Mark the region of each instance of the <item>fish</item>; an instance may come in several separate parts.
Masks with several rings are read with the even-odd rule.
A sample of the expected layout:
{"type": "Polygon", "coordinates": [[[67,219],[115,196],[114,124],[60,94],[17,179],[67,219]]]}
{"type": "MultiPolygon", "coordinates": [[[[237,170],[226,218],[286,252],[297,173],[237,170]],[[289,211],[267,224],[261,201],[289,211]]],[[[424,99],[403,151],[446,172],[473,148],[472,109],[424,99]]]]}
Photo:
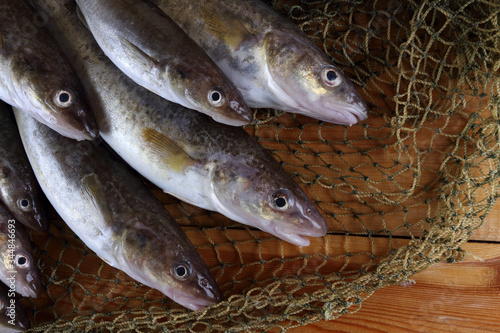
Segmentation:
{"type": "Polygon", "coordinates": [[[28,227],[38,231],[44,232],[48,230],[48,223],[41,197],[40,189],[23,147],[12,111],[11,107],[0,101],[0,200],[10,211],[16,219],[28,227]]]}
{"type": "Polygon", "coordinates": [[[0,283],[0,332],[6,333],[23,332],[27,330],[31,327],[31,323],[25,312],[25,311],[15,293],[5,286],[0,283]]]}
{"type": "Polygon", "coordinates": [[[92,0],[76,0],[81,14],[82,20],[92,33],[99,45],[114,64],[141,86],[169,100],[211,116],[216,121],[235,126],[247,125],[253,121],[253,113],[245,103],[239,91],[210,58],[186,33],[165,14],[150,2],[141,0],[110,0],[106,1],[92,0]]]}
{"type": "Polygon", "coordinates": [[[199,310],[222,300],[222,294],[210,271],[182,229],[159,201],[130,168],[115,158],[100,145],[72,140],[64,137],[34,119],[27,113],[15,109],[15,114],[25,149],[41,186],[48,199],[61,217],[82,241],[101,258],[111,266],[121,270],[137,281],[160,291],[174,301],[191,310],[199,310]]]}
{"type": "Polygon", "coordinates": [[[48,18],[32,11],[28,5],[23,1],[0,0],[0,99],[11,105],[22,109],[30,113],[38,120],[51,127],[63,135],[78,140],[95,140],[98,136],[98,129],[94,116],[75,73],[65,58],[56,41],[42,26],[48,18]]]}
{"type": "Polygon", "coordinates": [[[166,192],[186,202],[205,209],[219,212],[235,221],[261,229],[291,243],[307,247],[310,243],[308,237],[323,237],[327,231],[326,221],[315,206],[300,187],[270,154],[242,128],[221,124],[200,113],[163,99],[137,85],[114,66],[101,50],[86,28],[75,17],[76,10],[72,3],[61,4],[58,0],[35,0],[38,10],[52,13],[53,17],[48,26],[51,31],[59,36],[58,40],[75,68],[79,68],[80,79],[91,99],[103,140],[130,165],[147,179],[166,192]]]}
{"type": "Polygon", "coordinates": [[[42,280],[35,260],[32,253],[30,240],[26,232],[20,224],[13,217],[4,206],[0,204],[0,280],[12,290],[25,297],[38,298],[42,292],[42,280]]]}
{"type": "Polygon", "coordinates": [[[254,108],[272,108],[288,112],[301,114],[324,121],[344,125],[352,125],[367,118],[368,112],[367,104],[350,81],[321,49],[292,22],[259,0],[234,1],[230,0],[192,0],[188,1],[176,0],[150,0],[174,20],[193,40],[197,42],[241,92],[247,104],[254,108]]]}

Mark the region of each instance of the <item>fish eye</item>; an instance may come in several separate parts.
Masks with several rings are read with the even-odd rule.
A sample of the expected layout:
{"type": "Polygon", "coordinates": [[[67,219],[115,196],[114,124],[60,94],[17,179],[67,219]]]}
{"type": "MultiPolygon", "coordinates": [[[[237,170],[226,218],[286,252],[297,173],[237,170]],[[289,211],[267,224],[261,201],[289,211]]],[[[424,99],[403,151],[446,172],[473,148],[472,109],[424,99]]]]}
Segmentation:
{"type": "Polygon", "coordinates": [[[327,85],[332,86],[338,86],[341,82],[342,81],[340,76],[338,72],[334,69],[330,67],[329,68],[325,68],[322,72],[321,77],[322,75],[322,79],[327,85]]]}
{"type": "Polygon", "coordinates": [[[272,200],[274,207],[278,208],[276,209],[284,210],[288,208],[289,206],[288,197],[286,194],[279,192],[278,192],[274,194],[272,200]]]}
{"type": "Polygon", "coordinates": [[[219,107],[223,105],[225,101],[225,99],[223,91],[219,88],[214,88],[210,90],[208,94],[208,100],[211,105],[215,107],[219,107]]]}
{"type": "Polygon", "coordinates": [[[3,310],[6,306],[7,304],[6,299],[2,296],[0,296],[0,310],[3,310]]]}
{"type": "Polygon", "coordinates": [[[53,100],[56,106],[62,108],[67,108],[74,104],[74,95],[71,91],[67,90],[60,90],[56,92],[56,93],[53,100]]]}
{"type": "Polygon", "coordinates": [[[179,280],[185,280],[190,277],[192,273],[191,266],[187,263],[182,262],[175,265],[172,270],[173,270],[173,275],[179,280]]]}
{"type": "Polygon", "coordinates": [[[15,260],[16,266],[20,268],[26,268],[30,265],[30,261],[28,257],[23,254],[17,254],[15,260]]]}
{"type": "Polygon", "coordinates": [[[17,204],[19,209],[20,209],[25,212],[28,212],[32,210],[32,204],[30,199],[24,197],[19,199],[18,198],[17,204]]]}

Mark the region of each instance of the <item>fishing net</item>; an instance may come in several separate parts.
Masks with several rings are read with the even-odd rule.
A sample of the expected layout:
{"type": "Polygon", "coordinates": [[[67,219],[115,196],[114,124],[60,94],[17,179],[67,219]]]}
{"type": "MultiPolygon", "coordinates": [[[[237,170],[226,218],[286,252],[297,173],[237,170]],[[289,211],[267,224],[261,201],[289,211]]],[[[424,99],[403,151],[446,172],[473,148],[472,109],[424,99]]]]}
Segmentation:
{"type": "Polygon", "coordinates": [[[173,199],[151,185],[151,189],[183,227],[211,269],[225,295],[224,302],[198,312],[189,311],[105,264],[77,238],[52,210],[52,225],[48,234],[31,233],[46,289],[41,298],[21,301],[30,312],[35,325],[34,332],[79,331],[105,332],[150,331],[235,332],[252,330],[277,332],[323,319],[329,320],[358,310],[366,298],[382,287],[401,283],[436,262],[461,260],[465,254],[461,247],[482,223],[498,197],[500,165],[500,107],[498,70],[500,66],[500,4],[490,1],[418,1],[404,0],[364,1],[360,0],[336,1],[266,1],[299,25],[338,65],[357,86],[371,108],[370,119],[349,128],[272,110],[256,111],[257,123],[246,128],[279,161],[315,202],[328,222],[329,230],[327,237],[313,239],[310,246],[301,249],[261,232],[173,199]]]}

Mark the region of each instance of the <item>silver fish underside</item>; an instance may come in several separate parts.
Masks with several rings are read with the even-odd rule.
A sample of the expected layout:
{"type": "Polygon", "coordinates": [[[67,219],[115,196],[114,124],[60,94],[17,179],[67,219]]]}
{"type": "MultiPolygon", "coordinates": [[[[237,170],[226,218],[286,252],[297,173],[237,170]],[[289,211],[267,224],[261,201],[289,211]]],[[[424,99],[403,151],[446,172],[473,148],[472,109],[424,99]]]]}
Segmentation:
{"type": "Polygon", "coordinates": [[[217,211],[236,221],[262,229],[292,243],[303,246],[310,244],[305,236],[323,236],[326,232],[326,222],[317,209],[301,189],[270,155],[242,129],[220,124],[201,114],[167,101],[141,88],[123,74],[107,59],[89,33],[75,17],[74,6],[70,3],[63,6],[56,0],[37,0],[39,9],[54,14],[54,19],[50,21],[49,26],[53,33],[58,35],[62,47],[75,68],[80,68],[79,75],[91,98],[103,139],[128,163],[141,174],[167,192],[187,202],[206,209],[217,211]]]}
{"type": "Polygon", "coordinates": [[[253,118],[252,111],[246,105],[240,93],[204,51],[179,27],[166,15],[153,4],[140,0],[110,0],[106,1],[92,0],[78,0],[77,3],[86,24],[100,46],[113,63],[137,83],[160,96],[191,109],[207,114],[217,121],[234,126],[249,124],[253,118]]]}
{"type": "Polygon", "coordinates": [[[121,270],[138,281],[160,291],[180,304],[193,310],[197,310],[220,301],[222,297],[219,289],[213,277],[198,253],[180,227],[138,177],[101,147],[87,142],[78,142],[61,136],[23,112],[14,110],[25,149],[41,186],[48,199],[65,222],[82,240],[90,248],[107,263],[121,270]],[[175,275],[178,264],[186,275],[180,279],[175,275]]]}
{"type": "Polygon", "coordinates": [[[272,108],[304,115],[326,121],[346,125],[351,125],[366,118],[368,114],[367,105],[353,85],[318,47],[290,21],[259,0],[234,1],[230,0],[192,0],[188,1],[176,0],[151,0],[168,15],[196,41],[240,90],[248,105],[257,108],[272,108]]]}

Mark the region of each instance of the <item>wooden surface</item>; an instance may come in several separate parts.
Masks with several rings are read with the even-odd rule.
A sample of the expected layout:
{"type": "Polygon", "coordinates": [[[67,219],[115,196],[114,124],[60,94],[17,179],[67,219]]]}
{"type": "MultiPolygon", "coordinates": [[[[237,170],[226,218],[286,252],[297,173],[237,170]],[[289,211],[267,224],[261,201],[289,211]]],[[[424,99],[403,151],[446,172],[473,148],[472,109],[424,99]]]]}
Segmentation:
{"type": "MultiPolygon", "coordinates": [[[[380,205],[367,199],[368,205],[360,205],[348,192],[337,189],[339,193],[347,198],[344,205],[325,205],[321,207],[323,214],[335,213],[342,218],[329,218],[329,236],[311,239],[311,246],[302,249],[282,242],[261,231],[248,231],[218,214],[210,214],[186,204],[179,205],[178,200],[168,196],[150,184],[153,192],[181,224],[216,277],[228,300],[232,295],[241,295],[254,285],[252,281],[268,281],[274,276],[279,277],[304,274],[358,271],[374,255],[379,258],[409,242],[408,232],[417,238],[423,233],[417,222],[434,213],[437,205],[434,179],[440,164],[439,156],[428,154],[426,168],[420,179],[420,184],[431,185],[428,192],[419,187],[416,199],[409,196],[398,199],[410,208],[411,214],[405,214],[401,205],[380,205]],[[421,193],[429,197],[433,208],[428,210],[427,205],[412,205],[417,201],[422,201],[421,193]],[[398,228],[404,218],[413,223],[406,228],[398,228]],[[387,215],[370,214],[381,208],[387,208],[387,215]],[[363,230],[371,230],[377,237],[363,237],[363,230]],[[265,265],[245,265],[239,263],[257,263],[262,259],[268,261],[265,265]],[[342,227],[348,227],[350,234],[348,240],[342,232],[342,227]],[[282,256],[287,259],[283,264],[271,259],[282,256]],[[231,226],[225,232],[211,226],[231,226]],[[325,252],[330,257],[323,266],[325,252]],[[354,255],[346,259],[346,250],[354,255]],[[363,213],[356,217],[351,210],[363,213]],[[306,255],[308,264],[304,264],[303,255],[306,255]],[[204,231],[194,225],[207,227],[204,231]],[[222,261],[225,269],[218,267],[222,261]],[[393,238],[388,238],[389,231],[393,238]]],[[[472,235],[472,241],[463,248],[486,261],[482,262],[470,254],[463,263],[436,265],[413,277],[416,284],[383,288],[363,302],[361,309],[355,314],[347,314],[328,322],[322,321],[290,330],[294,332],[393,332],[409,331],[436,332],[500,331],[500,319],[498,319],[500,276],[500,207],[500,202],[486,219],[484,225],[472,235]]],[[[162,306],[162,294],[143,286],[138,288],[132,279],[101,261],[93,254],[83,256],[81,248],[71,231],[52,225],[53,236],[34,232],[40,261],[45,268],[47,291],[36,301],[36,325],[52,322],[55,312],[66,321],[77,315],[70,310],[77,309],[80,315],[89,314],[95,309],[104,314],[135,307],[141,307],[144,295],[148,296],[148,306],[162,306]]],[[[314,192],[320,202],[335,203],[330,189],[324,191],[317,184],[314,192]]],[[[373,186],[383,188],[387,198],[396,198],[402,190],[382,182],[373,186]]],[[[362,137],[364,128],[358,124],[343,132],[354,137],[362,137]]],[[[381,164],[394,163],[387,155],[379,154],[375,156],[381,164]]],[[[452,132],[460,132],[460,119],[453,116],[453,130],[445,127],[452,132]]],[[[444,151],[447,145],[440,135],[432,138],[444,151]]],[[[369,120],[371,126],[384,127],[380,118],[373,117],[369,120]]],[[[314,142],[314,149],[330,151],[334,148],[314,142]]],[[[405,188],[411,187],[411,180],[403,178],[397,181],[405,188]]],[[[258,135],[271,141],[273,135],[261,129],[258,135]]],[[[348,161],[352,165],[360,165],[353,158],[364,159],[358,154],[348,161]]],[[[284,153],[276,158],[292,159],[293,155],[284,153]]],[[[54,210],[47,206],[52,219],[58,219],[54,210]]],[[[280,123],[292,122],[293,118],[281,117],[280,123]]],[[[334,184],[339,180],[337,176],[328,174],[334,184]]],[[[25,304],[30,310],[34,307],[25,299],[25,304]]],[[[423,139],[417,137],[419,144],[425,147],[423,139]]],[[[364,182],[357,185],[363,190],[364,182]]],[[[328,138],[342,142],[341,138],[328,138]]],[[[327,169],[321,172],[326,178],[327,169]]],[[[338,131],[328,131],[339,136],[338,131]]],[[[341,163],[339,158],[331,163],[341,163]]]]}
{"type": "Polygon", "coordinates": [[[287,331],[292,333],[309,332],[500,332],[500,317],[498,313],[500,306],[500,202],[496,203],[494,210],[490,213],[483,226],[477,230],[472,239],[463,247],[469,254],[463,262],[451,264],[443,263],[432,266],[423,272],[413,276],[414,283],[404,286],[391,286],[379,290],[362,304],[361,309],[354,314],[347,314],[331,321],[321,321],[287,331]]]}
{"type": "MultiPolygon", "coordinates": [[[[311,246],[302,249],[280,241],[261,231],[248,232],[233,222],[217,214],[209,214],[199,209],[179,202],[151,185],[154,193],[174,217],[178,219],[216,277],[227,298],[245,293],[254,281],[267,281],[274,276],[281,277],[293,274],[311,274],[317,270],[320,274],[332,272],[357,270],[370,259],[370,255],[381,256],[408,243],[408,232],[417,237],[423,232],[416,223],[407,228],[397,228],[405,216],[411,223],[424,219],[429,213],[425,204],[411,209],[411,216],[406,216],[400,206],[387,207],[388,213],[383,216],[370,214],[369,205],[361,205],[353,199],[343,206],[325,205],[321,213],[337,213],[343,219],[329,219],[330,234],[326,237],[311,239],[311,246]],[[248,265],[241,267],[240,263],[255,263],[261,259],[268,260],[267,264],[262,266],[248,265]],[[283,264],[278,264],[270,259],[282,254],[288,260],[283,264]],[[331,256],[327,264],[318,269],[318,262],[322,264],[325,251],[331,256]],[[378,237],[362,237],[364,229],[374,231],[378,237]],[[341,231],[342,226],[348,226],[350,234],[348,241],[341,231]],[[349,209],[353,208],[365,214],[356,218],[349,209]],[[209,226],[232,226],[224,231],[209,226]],[[208,228],[202,231],[192,225],[202,225],[208,228]],[[216,268],[220,262],[225,262],[225,269],[216,268]],[[346,259],[346,250],[355,255],[346,259]],[[307,265],[303,264],[303,254],[307,255],[307,265]],[[390,240],[386,231],[390,231],[394,237],[390,240]],[[212,244],[216,244],[216,253],[212,244]]],[[[290,330],[290,332],[393,332],[409,331],[436,332],[500,331],[500,319],[496,319],[499,306],[500,223],[500,202],[488,216],[483,226],[473,234],[472,241],[463,248],[486,261],[482,262],[470,254],[463,263],[436,265],[413,277],[415,284],[404,287],[394,286],[379,290],[362,304],[362,308],[356,314],[347,314],[328,322],[322,321],[290,330]]],[[[43,296],[36,300],[36,321],[38,325],[51,321],[55,312],[69,321],[75,314],[71,309],[89,313],[97,308],[101,314],[124,309],[123,296],[127,295],[126,308],[141,306],[142,298],[147,293],[149,305],[161,305],[162,294],[144,287],[137,287],[131,278],[102,262],[94,255],[83,255],[73,234],[52,226],[53,238],[40,233],[34,233],[39,249],[41,263],[45,266],[46,281],[53,279],[43,296]],[[92,296],[86,296],[89,290],[92,296]]],[[[322,191],[316,185],[316,193],[321,202],[335,202],[330,190],[322,191]]],[[[420,179],[421,183],[432,184],[436,172],[426,172],[420,179]]],[[[358,125],[349,128],[347,134],[362,137],[363,127],[358,125]]],[[[440,164],[431,159],[430,155],[426,170],[437,170],[440,164]]],[[[385,194],[398,194],[401,189],[388,187],[384,182],[385,194]]],[[[432,190],[424,193],[433,197],[431,204],[437,205],[436,192],[432,190]]],[[[314,149],[333,149],[316,143],[314,149]]],[[[58,218],[54,210],[48,207],[51,218],[58,218]]],[[[399,182],[406,188],[411,186],[402,178],[399,182]]],[[[371,118],[370,125],[382,121],[378,118],[371,118]]],[[[272,138],[272,134],[266,135],[262,129],[258,135],[272,138]]],[[[411,207],[412,197],[402,201],[411,207]]],[[[385,156],[377,154],[377,161],[384,161],[385,156]]],[[[281,117],[281,124],[291,118],[281,117]]],[[[454,127],[461,120],[453,118],[454,127]]],[[[439,143],[440,135],[434,141],[439,143]]],[[[336,181],[335,175],[328,175],[336,181]]],[[[291,158],[289,153],[282,156],[291,158]]],[[[353,159],[351,165],[357,165],[353,159]]]]}

